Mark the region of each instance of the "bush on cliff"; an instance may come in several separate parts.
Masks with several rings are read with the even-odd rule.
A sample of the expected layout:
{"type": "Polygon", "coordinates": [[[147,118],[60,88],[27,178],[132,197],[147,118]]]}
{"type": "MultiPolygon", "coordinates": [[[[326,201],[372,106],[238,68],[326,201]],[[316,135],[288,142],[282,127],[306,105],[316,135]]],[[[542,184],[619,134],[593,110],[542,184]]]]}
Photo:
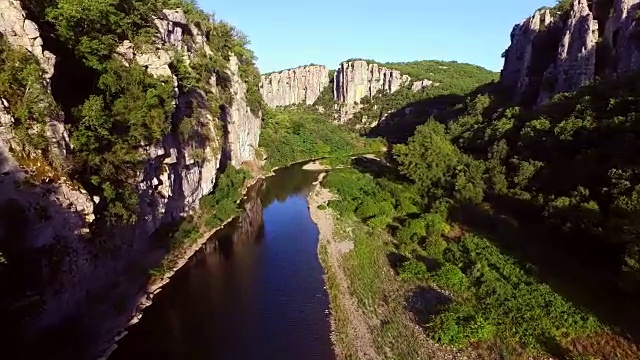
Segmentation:
{"type": "MultiPolygon", "coordinates": [[[[259,76],[247,37],[232,26],[216,19],[198,8],[197,3],[191,0],[58,0],[36,1],[27,0],[22,3],[29,15],[39,26],[53,51],[59,51],[57,71],[69,67],[84,75],[77,78],[83,83],[72,86],[87,91],[71,91],[63,78],[55,82],[54,94],[65,108],[65,122],[68,126],[73,147],[69,157],[73,157],[70,175],[77,180],[93,195],[102,198],[96,209],[98,220],[112,225],[133,223],[137,220],[138,202],[135,185],[144,162],[143,147],[159,144],[165,135],[179,127],[171,127],[174,101],[173,82],[170,78],[155,78],[136,63],[126,65],[114,56],[117,46],[126,40],[132,40],[137,51],[150,51],[145,45],[155,42],[157,30],[153,19],[164,9],[182,8],[188,19],[203,35],[212,50],[211,55],[199,50],[189,65],[177,59],[170,65],[178,78],[180,90],[198,89],[206,94],[212,114],[217,115],[221,104],[231,105],[230,85],[226,73],[231,54],[237,57],[240,77],[247,85],[247,102],[253,113],[260,115],[263,104],[258,88],[259,76]],[[209,81],[214,74],[218,80],[218,92],[211,91],[209,81]]],[[[36,150],[45,151],[48,146],[43,125],[57,106],[42,85],[42,72],[34,58],[18,50],[10,48],[5,40],[0,40],[0,96],[8,100],[11,113],[16,118],[15,131],[19,138],[36,150]]],[[[181,134],[187,140],[190,134],[181,134]]],[[[187,33],[185,41],[190,41],[187,33]]]]}

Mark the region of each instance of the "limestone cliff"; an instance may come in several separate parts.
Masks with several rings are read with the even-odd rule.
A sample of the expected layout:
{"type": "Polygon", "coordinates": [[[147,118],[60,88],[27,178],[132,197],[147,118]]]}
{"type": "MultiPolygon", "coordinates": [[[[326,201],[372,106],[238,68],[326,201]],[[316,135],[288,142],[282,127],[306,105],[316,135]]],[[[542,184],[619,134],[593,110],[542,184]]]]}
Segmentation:
{"type": "Polygon", "coordinates": [[[639,69],[640,65],[639,35],[640,31],[636,18],[640,5],[638,0],[573,0],[569,10],[563,13],[547,9],[536,11],[534,15],[515,26],[511,34],[511,44],[505,52],[505,60],[500,81],[516,96],[514,100],[531,105],[544,103],[557,93],[574,91],[597,78],[616,76],[639,69]]]}
{"type": "Polygon", "coordinates": [[[386,68],[374,63],[370,64],[362,60],[355,60],[341,63],[335,75],[334,82],[334,98],[339,102],[349,104],[359,104],[362,99],[367,96],[371,97],[380,91],[390,93],[394,92],[402,86],[410,82],[410,77],[403,74],[399,71],[386,68]]]}
{"type": "Polygon", "coordinates": [[[247,86],[241,79],[239,73],[238,61],[236,57],[232,55],[230,59],[229,65],[231,84],[231,95],[234,100],[231,105],[226,107],[223,116],[223,120],[225,121],[228,134],[227,148],[229,153],[229,158],[233,166],[239,167],[246,162],[251,162],[256,160],[256,150],[258,146],[261,126],[261,118],[253,114],[247,103],[247,86]]]}
{"type": "Polygon", "coordinates": [[[308,65],[261,76],[260,90],[267,105],[273,107],[304,103],[310,105],[314,103],[324,88],[330,84],[329,71],[325,66],[315,65],[308,65]]]}
{"type": "MultiPolygon", "coordinates": [[[[79,332],[74,344],[41,347],[38,351],[68,351],[64,353],[51,354],[52,358],[95,358],[127,321],[143,292],[149,269],[158,264],[166,252],[152,239],[155,231],[196,210],[202,197],[214,190],[219,169],[231,164],[237,166],[254,161],[262,119],[247,104],[247,84],[243,82],[237,59],[233,54],[221,54],[229,59],[226,70],[211,75],[206,95],[202,90],[181,88],[172,64],[178,56],[188,65],[199,54],[213,55],[204,36],[179,9],[162,11],[155,19],[156,37],[153,45],[138,49],[125,40],[113,56],[126,64],[139,63],[153,76],[174,79],[174,112],[169,125],[172,130],[157,143],[139,145],[142,162],[136,181],[139,213],[135,225],[117,227],[97,235],[94,211],[107,200],[84,189],[80,183],[63,175],[55,165],[70,163],[73,155],[64,113],[55,105],[44,126],[47,141],[46,156],[21,142],[14,129],[16,121],[9,110],[15,105],[6,99],[0,99],[0,256],[5,255],[9,264],[4,267],[0,264],[1,277],[23,279],[16,284],[0,284],[5,292],[0,300],[0,313],[9,319],[2,326],[14,326],[16,346],[28,352],[18,341],[27,338],[33,343],[69,329],[79,332]],[[218,114],[218,105],[210,102],[210,98],[223,98],[222,91],[228,98],[218,114]],[[190,132],[186,134],[177,131],[186,120],[190,122],[190,132]],[[220,86],[220,76],[227,82],[220,86]]],[[[57,69],[55,56],[45,48],[36,23],[28,19],[19,2],[14,0],[0,0],[0,35],[15,47],[25,49],[37,59],[42,69],[42,87],[50,92],[50,80],[57,69]]],[[[51,94],[45,94],[46,101],[53,101],[51,94]]]]}

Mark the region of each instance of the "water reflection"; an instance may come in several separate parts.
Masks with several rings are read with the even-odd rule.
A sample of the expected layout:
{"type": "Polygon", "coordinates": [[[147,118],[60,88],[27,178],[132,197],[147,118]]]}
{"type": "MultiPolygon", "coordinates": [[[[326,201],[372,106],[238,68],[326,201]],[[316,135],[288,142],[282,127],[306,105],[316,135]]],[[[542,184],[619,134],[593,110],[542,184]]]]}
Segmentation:
{"type": "Polygon", "coordinates": [[[121,342],[111,359],[330,359],[334,358],[329,336],[330,330],[327,316],[328,302],[317,254],[317,228],[309,217],[306,196],[317,174],[301,170],[301,165],[278,171],[276,175],[253,187],[247,196],[242,215],[210,240],[191,261],[154,300],[142,319],[121,342]]]}

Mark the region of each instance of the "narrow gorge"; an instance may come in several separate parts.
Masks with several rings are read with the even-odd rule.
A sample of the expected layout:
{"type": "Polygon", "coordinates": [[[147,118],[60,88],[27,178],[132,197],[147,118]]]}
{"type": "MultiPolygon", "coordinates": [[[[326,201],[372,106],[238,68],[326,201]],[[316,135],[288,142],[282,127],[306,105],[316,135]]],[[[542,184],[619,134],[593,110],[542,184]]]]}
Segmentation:
{"type": "MultiPolygon", "coordinates": [[[[0,342],[9,359],[93,360],[162,359],[640,359],[640,161],[640,126],[640,0],[559,0],[516,16],[517,10],[499,13],[514,19],[533,14],[512,26],[490,18],[497,5],[487,4],[473,16],[497,23],[457,29],[487,52],[467,57],[480,61],[494,45],[480,38],[496,29],[508,30],[490,40],[507,44],[499,71],[454,60],[381,61],[342,57],[332,64],[323,62],[347,49],[366,54],[409,38],[409,29],[384,28],[390,38],[354,42],[359,32],[330,37],[304,55],[321,54],[316,63],[261,74],[248,36],[211,11],[238,4],[206,4],[191,0],[0,0],[0,342]]],[[[249,4],[237,21],[252,28],[264,20],[271,30],[256,38],[286,41],[275,29],[281,10],[249,4]]],[[[292,63],[276,50],[259,55],[281,65],[292,63]]],[[[415,43],[421,54],[444,54],[436,45],[415,43]]],[[[455,49],[468,44],[447,31],[453,37],[446,45],[455,49]]],[[[401,59],[415,53],[406,49],[385,59],[401,59]]],[[[415,9],[396,9],[406,23],[415,9]]],[[[425,20],[416,29],[433,32],[434,23],[425,20]]],[[[293,20],[304,7],[289,7],[293,20]]]]}

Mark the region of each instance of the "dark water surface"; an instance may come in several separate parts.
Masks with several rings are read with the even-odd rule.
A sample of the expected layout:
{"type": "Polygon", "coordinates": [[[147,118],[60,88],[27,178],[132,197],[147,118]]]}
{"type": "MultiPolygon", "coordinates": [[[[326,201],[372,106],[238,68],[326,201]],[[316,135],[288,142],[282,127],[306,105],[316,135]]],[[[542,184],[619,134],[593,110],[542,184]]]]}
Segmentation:
{"type": "Polygon", "coordinates": [[[323,272],[317,256],[318,229],[309,216],[307,195],[318,174],[302,170],[299,164],[277,172],[276,175],[256,185],[248,192],[243,214],[236,220],[214,235],[154,300],[139,323],[132,328],[109,359],[213,359],[334,359],[330,338],[330,327],[328,317],[328,297],[324,287],[323,272]]]}

